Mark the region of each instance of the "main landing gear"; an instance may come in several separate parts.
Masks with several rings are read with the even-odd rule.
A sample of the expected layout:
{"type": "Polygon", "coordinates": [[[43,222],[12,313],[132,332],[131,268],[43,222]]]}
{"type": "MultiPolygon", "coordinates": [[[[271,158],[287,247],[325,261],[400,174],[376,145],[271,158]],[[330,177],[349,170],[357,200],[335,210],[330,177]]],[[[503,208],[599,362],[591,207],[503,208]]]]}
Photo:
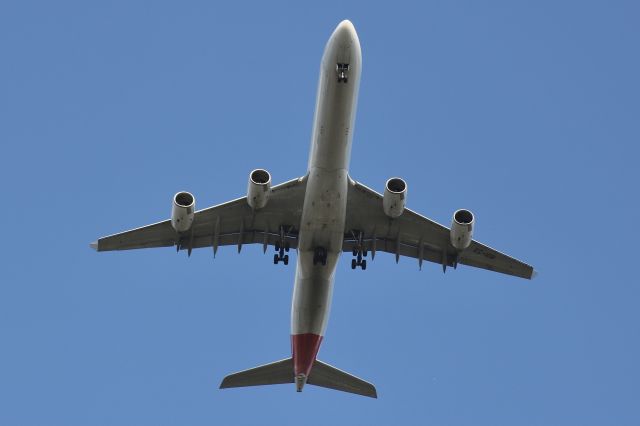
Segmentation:
{"type": "Polygon", "coordinates": [[[313,265],[317,265],[319,262],[322,266],[326,265],[327,259],[327,251],[325,248],[321,247],[316,247],[314,251],[313,264],[313,265]]]}
{"type": "Polygon", "coordinates": [[[280,240],[275,242],[275,249],[277,253],[274,256],[274,264],[278,264],[281,260],[287,266],[289,261],[289,256],[284,252],[288,253],[290,249],[289,241],[286,241],[284,227],[281,227],[280,232],[280,240]]]}
{"type": "Polygon", "coordinates": [[[362,270],[366,270],[367,263],[366,259],[362,259],[367,256],[367,252],[366,250],[362,251],[359,251],[355,249],[354,248],[353,253],[356,258],[352,259],[351,264],[351,268],[354,269],[359,266],[362,270]]]}
{"type": "Polygon", "coordinates": [[[367,256],[367,251],[364,247],[363,240],[363,232],[357,232],[357,236],[353,231],[354,236],[357,241],[357,245],[352,249],[352,253],[354,257],[351,262],[351,267],[354,271],[358,265],[362,270],[366,270],[367,263],[366,259],[363,258],[367,256]]]}
{"type": "Polygon", "coordinates": [[[278,253],[274,254],[274,264],[277,264],[276,265],[281,261],[285,264],[283,265],[288,265],[289,259],[289,255],[284,253],[286,252],[288,253],[290,249],[289,244],[288,242],[285,242],[282,246],[280,242],[276,242],[275,247],[275,248],[278,253]]]}

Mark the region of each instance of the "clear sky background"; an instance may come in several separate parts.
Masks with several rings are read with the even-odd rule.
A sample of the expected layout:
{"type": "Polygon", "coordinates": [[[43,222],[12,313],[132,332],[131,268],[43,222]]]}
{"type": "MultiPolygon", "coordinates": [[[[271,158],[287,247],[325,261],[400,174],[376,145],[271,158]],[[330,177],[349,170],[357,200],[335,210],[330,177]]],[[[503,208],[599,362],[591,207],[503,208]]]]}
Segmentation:
{"type": "Polygon", "coordinates": [[[640,102],[640,5],[633,1],[254,2],[62,2],[4,1],[0,5],[0,127],[3,242],[0,246],[0,419],[2,425],[420,424],[451,425],[640,425],[640,331],[638,261],[640,102]],[[87,246],[95,238],[168,218],[172,194],[182,189],[193,191],[201,208],[244,195],[249,170],[263,166],[279,182],[305,174],[320,58],[331,31],[344,18],[352,19],[362,43],[363,69],[350,175],[379,191],[388,177],[400,175],[409,182],[408,206],[446,225],[455,209],[465,207],[477,214],[476,239],[533,264],[541,273],[533,282],[464,267],[442,273],[440,266],[427,264],[420,273],[416,261],[380,253],[365,271],[352,271],[345,253],[338,268],[332,315],[319,358],[376,384],[378,400],[307,386],[301,395],[291,386],[217,390],[225,374],[290,356],[289,321],[294,266],[274,265],[258,246],[221,249],[215,262],[210,249],[196,250],[190,258],[171,249],[96,254],[87,246]]]}

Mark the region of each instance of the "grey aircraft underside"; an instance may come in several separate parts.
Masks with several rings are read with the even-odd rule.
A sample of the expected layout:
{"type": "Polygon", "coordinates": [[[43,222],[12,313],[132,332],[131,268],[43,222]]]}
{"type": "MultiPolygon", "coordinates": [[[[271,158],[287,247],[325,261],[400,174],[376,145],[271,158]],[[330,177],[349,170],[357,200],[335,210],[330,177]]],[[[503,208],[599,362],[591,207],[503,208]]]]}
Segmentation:
{"type": "Polygon", "coordinates": [[[351,268],[367,269],[367,257],[374,259],[377,252],[391,253],[398,260],[401,256],[414,258],[422,268],[423,260],[440,264],[443,269],[465,265],[529,279],[534,275],[533,267],[471,239],[475,222],[472,212],[462,209],[454,212],[451,229],[439,224],[405,207],[408,184],[400,178],[388,179],[383,195],[352,179],[348,173],[362,61],[359,39],[351,22],[345,20],[337,26],[326,45],[322,59],[308,168],[305,176],[271,187],[271,175],[266,170],[256,169],[250,173],[247,196],[195,212],[195,199],[189,192],[179,192],[173,199],[171,219],[102,238],[90,245],[98,251],[122,250],[158,247],[175,247],[190,254],[193,249],[209,247],[215,254],[220,246],[236,246],[239,253],[244,244],[262,244],[264,252],[270,246],[275,247],[274,263],[289,263],[289,250],[294,249],[298,253],[291,314],[292,357],[226,376],[220,388],[293,383],[300,392],[306,383],[372,397],[378,396],[373,385],[316,359],[328,320],[337,261],[343,252],[352,253],[351,268]]]}

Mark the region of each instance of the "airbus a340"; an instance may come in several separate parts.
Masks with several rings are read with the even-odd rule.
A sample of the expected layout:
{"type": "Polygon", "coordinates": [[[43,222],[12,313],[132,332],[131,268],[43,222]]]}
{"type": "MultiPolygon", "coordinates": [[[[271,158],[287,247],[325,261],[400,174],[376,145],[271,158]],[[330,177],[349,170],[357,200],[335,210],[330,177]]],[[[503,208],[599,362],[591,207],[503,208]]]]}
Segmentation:
{"type": "Polygon", "coordinates": [[[191,254],[192,249],[210,247],[215,255],[220,246],[236,246],[239,253],[243,244],[262,244],[264,252],[271,246],[275,247],[274,264],[288,264],[290,248],[298,251],[291,315],[291,357],[227,376],[221,383],[221,388],[293,383],[298,392],[309,384],[372,397],[378,396],[373,385],[316,359],[325,331],[329,314],[337,262],[342,252],[352,253],[351,268],[367,269],[367,256],[373,260],[378,251],[390,253],[398,260],[400,256],[416,258],[420,268],[424,260],[442,265],[443,270],[461,264],[530,279],[535,271],[531,266],[473,240],[474,215],[464,208],[455,212],[449,229],[405,207],[408,184],[396,176],[387,181],[382,195],[351,178],[348,173],[362,62],[360,43],[354,27],[349,20],[340,23],[329,38],[322,57],[308,168],[304,176],[272,187],[270,173],[260,168],[250,172],[246,196],[196,212],[194,195],[181,191],[173,197],[171,218],[161,222],[102,238],[90,245],[98,251],[105,251],[174,246],[191,254]]]}

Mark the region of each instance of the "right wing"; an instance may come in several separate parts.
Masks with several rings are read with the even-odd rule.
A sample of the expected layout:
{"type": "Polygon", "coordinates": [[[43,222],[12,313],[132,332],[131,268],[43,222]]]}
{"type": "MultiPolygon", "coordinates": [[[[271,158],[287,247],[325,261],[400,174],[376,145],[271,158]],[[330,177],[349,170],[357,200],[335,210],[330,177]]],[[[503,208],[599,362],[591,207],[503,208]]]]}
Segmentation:
{"type": "Polygon", "coordinates": [[[474,240],[469,247],[460,253],[450,244],[450,229],[407,208],[398,218],[392,219],[384,214],[382,204],[383,196],[362,184],[349,179],[346,227],[347,232],[343,245],[343,251],[349,252],[360,247],[371,251],[374,256],[376,250],[394,254],[397,260],[402,256],[418,259],[420,267],[424,260],[455,268],[458,264],[462,264],[529,279],[534,276],[533,267],[474,240]],[[359,237],[356,232],[362,232],[359,237]]]}
{"type": "Polygon", "coordinates": [[[269,200],[265,207],[255,211],[248,205],[246,196],[196,212],[191,230],[181,233],[176,232],[171,225],[171,221],[167,220],[102,238],[90,245],[98,251],[106,251],[173,246],[190,251],[194,248],[213,247],[214,254],[219,246],[237,245],[239,250],[243,244],[262,243],[266,251],[266,246],[284,240],[293,248],[297,248],[297,239],[307,179],[302,177],[272,187],[269,200]]]}

